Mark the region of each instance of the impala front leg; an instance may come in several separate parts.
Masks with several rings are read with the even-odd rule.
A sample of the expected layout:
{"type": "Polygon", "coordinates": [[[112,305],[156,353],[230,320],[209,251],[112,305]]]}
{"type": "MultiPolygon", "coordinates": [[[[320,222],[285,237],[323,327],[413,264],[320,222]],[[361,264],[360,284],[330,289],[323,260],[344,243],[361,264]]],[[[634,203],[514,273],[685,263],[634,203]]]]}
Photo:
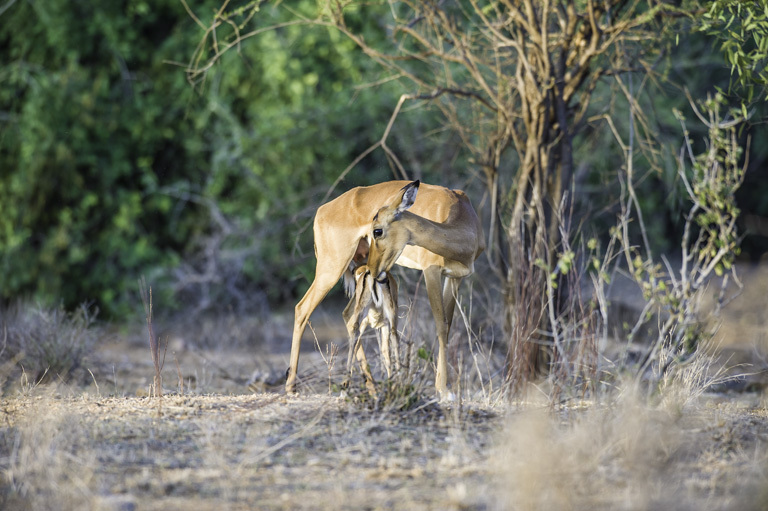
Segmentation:
{"type": "Polygon", "coordinates": [[[399,339],[397,333],[397,327],[393,325],[389,332],[390,345],[392,350],[392,357],[394,360],[393,371],[396,373],[400,371],[401,367],[401,362],[399,350],[399,339]]]}
{"type": "Polygon", "coordinates": [[[358,333],[356,337],[350,336],[350,342],[347,365],[347,370],[345,378],[342,384],[343,387],[348,388],[351,381],[353,364],[352,363],[353,353],[355,354],[362,371],[366,383],[366,387],[374,399],[376,395],[374,381],[361,341],[362,333],[358,333]]]}
{"type": "Polygon", "coordinates": [[[388,379],[391,379],[392,373],[392,364],[390,352],[391,338],[391,328],[386,324],[380,328],[378,333],[379,347],[383,359],[383,363],[388,379]]]}
{"type": "Polygon", "coordinates": [[[358,361],[364,376],[366,388],[368,391],[372,399],[377,399],[377,394],[374,380],[363,349],[362,343],[358,342],[356,352],[358,361]]]}
{"type": "Polygon", "coordinates": [[[374,382],[361,341],[363,330],[359,320],[360,312],[357,307],[358,303],[354,296],[342,313],[348,333],[349,345],[346,376],[341,386],[348,388],[351,381],[353,362],[352,364],[353,354],[355,354],[360,366],[366,382],[366,388],[375,400],[376,394],[374,382]]]}
{"type": "Polygon", "coordinates": [[[356,297],[352,296],[348,304],[343,311],[342,315],[348,334],[348,342],[349,342],[347,363],[346,368],[346,375],[342,384],[343,388],[347,388],[351,380],[353,355],[357,342],[359,330],[359,323],[357,311],[355,310],[356,302],[356,297]]]}

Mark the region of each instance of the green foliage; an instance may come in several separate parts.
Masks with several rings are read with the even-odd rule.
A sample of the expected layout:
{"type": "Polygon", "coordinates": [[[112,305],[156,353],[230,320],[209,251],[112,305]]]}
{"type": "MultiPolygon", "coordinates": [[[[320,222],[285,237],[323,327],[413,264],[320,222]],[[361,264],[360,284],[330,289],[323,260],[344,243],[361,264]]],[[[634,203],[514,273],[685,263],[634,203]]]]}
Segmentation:
{"type": "Polygon", "coordinates": [[[184,21],[179,5],[173,0],[158,2],[112,2],[91,6],[72,2],[18,3],[6,12],[0,28],[0,47],[6,48],[0,77],[0,108],[9,117],[0,129],[0,168],[4,169],[0,185],[0,268],[5,282],[0,291],[5,299],[27,293],[72,307],[84,299],[94,299],[110,313],[126,312],[126,300],[133,292],[137,276],[151,268],[173,262],[198,223],[198,213],[159,191],[174,183],[200,181],[206,157],[184,116],[196,99],[180,73],[171,73],[163,60],[178,60],[192,37],[180,42],[170,37],[184,21]]]}
{"type": "MultiPolygon", "coordinates": [[[[766,86],[768,86],[768,7],[768,1],[764,0],[745,2],[738,0],[715,0],[708,4],[707,12],[703,14],[700,30],[717,39],[721,50],[730,66],[737,92],[744,94],[747,102],[766,97],[766,86]]],[[[746,118],[746,107],[744,107],[744,115],[746,118]]]]}
{"type": "MultiPolygon", "coordinates": [[[[170,63],[187,63],[203,34],[178,0],[108,2],[93,6],[59,0],[45,2],[17,2],[4,13],[0,25],[0,170],[0,299],[28,296],[72,308],[85,299],[94,300],[109,317],[137,313],[137,279],[145,273],[158,291],[158,310],[172,308],[173,271],[181,262],[202,269],[202,254],[210,253],[212,237],[217,237],[216,254],[249,251],[231,273],[243,290],[266,289],[268,295],[284,299],[296,293],[295,275],[311,271],[311,236],[302,236],[299,255],[294,257],[295,219],[308,220],[327,186],[350,161],[373,142],[385,125],[398,84],[355,90],[365,79],[361,53],[335,32],[301,25],[267,31],[225,55],[196,89],[187,82],[183,68],[170,63]],[[229,230],[223,233],[217,215],[222,214],[229,230]]],[[[391,174],[380,155],[369,158],[342,188],[386,179],[391,174]]],[[[288,11],[267,5],[256,13],[259,26],[265,27],[289,18],[288,11]]],[[[201,20],[213,16],[220,4],[212,0],[189,5],[201,20]]],[[[314,3],[305,1],[293,7],[311,12],[314,3]]],[[[213,286],[222,275],[211,275],[213,286]]],[[[222,42],[229,37],[219,28],[222,42]]]]}

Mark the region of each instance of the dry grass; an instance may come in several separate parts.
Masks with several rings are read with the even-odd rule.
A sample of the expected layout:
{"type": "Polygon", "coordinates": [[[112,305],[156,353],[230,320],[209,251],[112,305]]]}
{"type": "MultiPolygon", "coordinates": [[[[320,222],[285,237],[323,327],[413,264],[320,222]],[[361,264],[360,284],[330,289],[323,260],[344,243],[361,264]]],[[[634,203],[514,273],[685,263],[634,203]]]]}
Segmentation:
{"type": "Polygon", "coordinates": [[[491,428],[495,423],[488,410],[466,408],[457,419],[434,405],[400,414],[369,412],[333,396],[286,397],[271,393],[246,396],[165,397],[159,405],[148,398],[84,398],[80,396],[40,396],[5,402],[3,413],[3,496],[9,509],[100,509],[110,502],[133,502],[138,509],[227,508],[356,509],[402,502],[405,508],[418,508],[425,504],[449,505],[456,497],[479,498],[460,489],[462,485],[473,488],[488,487],[484,461],[491,428]],[[456,494],[446,494],[445,488],[460,488],[456,494]]]}
{"type": "Polygon", "coordinates": [[[492,407],[476,400],[445,407],[428,401],[408,410],[373,410],[344,398],[322,394],[287,396],[279,394],[165,396],[161,399],[89,396],[76,388],[42,386],[4,402],[0,408],[0,507],[7,509],[388,509],[640,509],[761,509],[768,505],[767,474],[768,413],[764,401],[742,402],[706,396],[677,407],[659,399],[655,406],[629,392],[604,403],[574,403],[556,409],[533,403],[492,407]]]}
{"type": "Polygon", "coordinates": [[[652,510],[766,509],[768,496],[764,491],[766,483],[768,427],[768,412],[764,409],[744,409],[732,405],[701,401],[682,412],[662,406],[649,407],[635,395],[626,395],[612,403],[585,406],[582,410],[571,408],[562,409],[560,422],[544,410],[524,410],[512,417],[499,441],[500,448],[492,458],[494,472],[499,474],[499,490],[504,503],[499,509],[541,510],[550,509],[573,510],[603,509],[652,510]]]}
{"type": "MultiPolygon", "coordinates": [[[[51,396],[37,396],[24,399],[26,412],[13,427],[4,427],[0,442],[2,446],[3,490],[2,494],[6,509],[57,510],[65,506],[71,509],[88,507],[94,494],[94,471],[97,467],[97,452],[90,448],[80,415],[70,413],[59,407],[52,407],[51,396]]],[[[4,402],[4,418],[7,423],[9,409],[15,405],[11,402],[4,402]]]]}
{"type": "Polygon", "coordinates": [[[65,381],[74,376],[83,377],[81,369],[90,351],[100,334],[99,330],[94,324],[98,311],[84,304],[70,314],[61,307],[48,307],[20,302],[8,307],[0,307],[0,363],[5,363],[0,370],[0,388],[5,384],[5,379],[12,373],[23,372],[25,378],[33,384],[52,380],[65,381]]]}

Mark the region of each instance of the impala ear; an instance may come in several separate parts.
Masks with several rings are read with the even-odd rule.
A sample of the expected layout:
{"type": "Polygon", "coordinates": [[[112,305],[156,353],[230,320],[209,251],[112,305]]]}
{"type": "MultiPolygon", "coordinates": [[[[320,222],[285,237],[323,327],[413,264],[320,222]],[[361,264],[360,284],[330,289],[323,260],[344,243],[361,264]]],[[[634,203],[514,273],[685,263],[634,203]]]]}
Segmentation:
{"type": "Polygon", "coordinates": [[[396,213],[398,214],[410,208],[413,204],[416,198],[420,182],[421,181],[417,180],[410,183],[402,188],[402,195],[400,200],[400,204],[397,206],[396,213]]]}

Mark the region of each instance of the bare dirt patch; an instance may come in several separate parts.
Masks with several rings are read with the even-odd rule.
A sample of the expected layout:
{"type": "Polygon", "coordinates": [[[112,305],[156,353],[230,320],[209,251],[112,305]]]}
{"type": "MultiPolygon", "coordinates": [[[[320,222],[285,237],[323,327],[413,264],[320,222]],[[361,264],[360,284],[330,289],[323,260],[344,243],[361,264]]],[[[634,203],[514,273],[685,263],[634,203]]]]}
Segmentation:
{"type": "Polygon", "coordinates": [[[493,429],[499,427],[499,417],[486,409],[468,408],[455,413],[426,402],[421,408],[397,414],[366,411],[337,397],[319,395],[292,397],[276,394],[258,394],[246,396],[170,396],[157,401],[149,398],[97,398],[50,395],[26,397],[5,401],[2,413],[5,469],[9,477],[4,493],[9,505],[34,509],[54,508],[65,501],[65,507],[90,503],[96,508],[110,508],[111,504],[139,509],[247,509],[291,509],[395,507],[451,507],[468,499],[478,499],[490,485],[486,460],[493,429]],[[48,483],[66,477],[78,480],[54,487],[48,483]]]}

